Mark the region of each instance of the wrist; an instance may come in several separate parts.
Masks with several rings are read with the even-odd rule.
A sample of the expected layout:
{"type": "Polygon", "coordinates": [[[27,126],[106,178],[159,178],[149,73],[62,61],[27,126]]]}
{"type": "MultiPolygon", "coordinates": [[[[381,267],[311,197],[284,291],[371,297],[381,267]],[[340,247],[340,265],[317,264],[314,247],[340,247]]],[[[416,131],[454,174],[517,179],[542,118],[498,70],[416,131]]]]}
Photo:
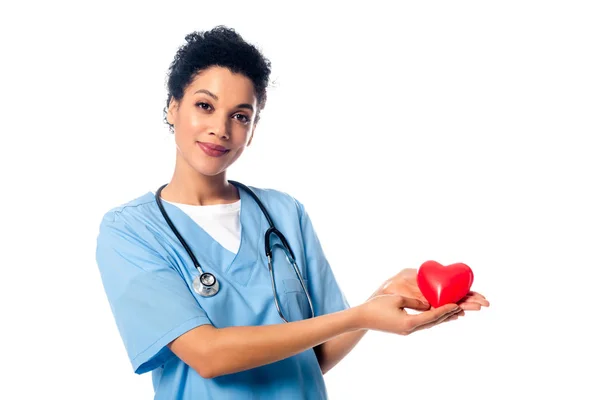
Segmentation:
{"type": "Polygon", "coordinates": [[[347,310],[349,317],[349,321],[348,325],[350,331],[362,330],[366,330],[366,320],[365,315],[364,304],[362,304],[351,308],[347,310]]]}
{"type": "Polygon", "coordinates": [[[367,301],[375,297],[380,295],[385,294],[384,291],[385,284],[383,285],[382,285],[375,291],[371,294],[367,300],[367,301]]]}

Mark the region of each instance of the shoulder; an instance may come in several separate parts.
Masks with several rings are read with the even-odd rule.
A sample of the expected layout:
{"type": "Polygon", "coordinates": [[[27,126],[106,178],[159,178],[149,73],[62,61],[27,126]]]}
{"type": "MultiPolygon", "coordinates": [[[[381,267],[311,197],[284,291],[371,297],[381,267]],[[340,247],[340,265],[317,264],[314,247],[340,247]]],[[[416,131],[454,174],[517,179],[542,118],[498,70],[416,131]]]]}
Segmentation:
{"type": "Polygon", "coordinates": [[[294,196],[287,192],[272,188],[261,188],[247,185],[267,207],[288,212],[293,211],[297,212],[300,218],[304,212],[304,205],[294,196]]]}
{"type": "Polygon", "coordinates": [[[108,209],[102,216],[98,226],[96,239],[97,243],[97,256],[99,260],[119,254],[123,257],[134,254],[138,257],[142,254],[146,257],[157,256],[161,254],[155,227],[157,219],[161,216],[152,192],[148,192],[126,202],[108,209]]]}
{"type": "Polygon", "coordinates": [[[147,192],[139,196],[124,203],[108,208],[104,213],[100,222],[100,228],[101,230],[106,227],[115,227],[119,225],[135,225],[141,223],[143,224],[153,212],[153,208],[155,207],[154,198],[154,194],[150,192],[147,192]]]}

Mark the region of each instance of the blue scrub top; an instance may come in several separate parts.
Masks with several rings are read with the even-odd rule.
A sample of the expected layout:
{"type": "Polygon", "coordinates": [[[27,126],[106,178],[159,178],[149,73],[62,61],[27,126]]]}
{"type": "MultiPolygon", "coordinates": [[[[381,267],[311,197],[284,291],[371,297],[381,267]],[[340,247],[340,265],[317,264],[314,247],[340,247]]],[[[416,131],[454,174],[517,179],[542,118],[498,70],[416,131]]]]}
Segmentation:
{"type": "MultiPolygon", "coordinates": [[[[156,399],[327,399],[327,394],[323,376],[312,348],[290,358],[242,372],[206,379],[178,358],[166,345],[196,326],[210,324],[218,328],[234,326],[254,326],[284,323],[276,311],[264,247],[264,234],[269,226],[259,207],[245,190],[240,189],[241,242],[237,255],[225,249],[179,208],[163,201],[164,208],[196,257],[204,271],[214,273],[220,284],[220,291],[214,297],[204,298],[194,292],[192,282],[198,272],[189,256],[164,219],[151,192],[107,212],[102,219],[97,240],[96,259],[109,303],[134,371],[139,374],[151,371],[156,399]]],[[[293,197],[280,191],[252,188],[269,212],[274,224],[285,236],[291,247],[313,303],[315,316],[330,314],[350,307],[336,280],[303,205],[293,197]]],[[[310,317],[309,305],[293,269],[287,262],[283,253],[275,253],[273,262],[278,295],[284,315],[289,320],[298,320],[310,317]]]]}

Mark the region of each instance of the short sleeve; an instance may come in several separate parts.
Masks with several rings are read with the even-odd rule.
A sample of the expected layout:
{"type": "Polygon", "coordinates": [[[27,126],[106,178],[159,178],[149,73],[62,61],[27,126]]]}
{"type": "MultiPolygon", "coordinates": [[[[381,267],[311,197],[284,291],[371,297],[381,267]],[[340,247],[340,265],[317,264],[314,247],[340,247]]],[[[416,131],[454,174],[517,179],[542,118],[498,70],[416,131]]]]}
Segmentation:
{"type": "Polygon", "coordinates": [[[316,316],[328,314],[344,310],[351,307],[338,283],[326,257],[309,216],[304,207],[301,203],[297,202],[299,208],[301,229],[304,243],[305,257],[307,268],[308,287],[316,316]]]}
{"type": "Polygon", "coordinates": [[[135,373],[140,374],[150,371],[162,365],[172,357],[176,357],[166,345],[184,333],[198,326],[211,323],[206,314],[197,302],[183,278],[175,269],[141,237],[142,232],[148,232],[144,226],[127,223],[117,212],[111,211],[105,215],[101,223],[97,239],[96,258],[102,281],[117,326],[135,373]]]}

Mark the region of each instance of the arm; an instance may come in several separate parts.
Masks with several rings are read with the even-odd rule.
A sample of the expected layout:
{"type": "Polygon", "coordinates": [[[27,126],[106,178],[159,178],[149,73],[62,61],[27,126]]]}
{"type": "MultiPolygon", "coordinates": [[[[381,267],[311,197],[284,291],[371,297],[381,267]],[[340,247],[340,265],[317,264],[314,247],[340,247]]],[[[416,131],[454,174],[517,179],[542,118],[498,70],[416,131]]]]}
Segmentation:
{"type": "Polygon", "coordinates": [[[414,308],[423,306],[419,301],[397,295],[382,295],[373,298],[359,306],[301,321],[275,325],[216,328],[210,325],[202,325],[183,334],[167,345],[176,355],[204,378],[210,378],[242,371],[278,361],[319,345],[341,334],[358,330],[372,329],[396,334],[407,335],[417,330],[424,329],[453,318],[461,309],[451,304],[416,315],[409,315],[404,311],[404,307],[414,308]]]}
{"type": "MultiPolygon", "coordinates": [[[[346,333],[319,345],[315,349],[323,375],[340,362],[356,345],[362,338],[366,334],[367,330],[359,330],[352,332],[346,333]]],[[[404,269],[381,285],[369,299],[382,294],[398,294],[422,301],[422,305],[418,307],[415,304],[415,309],[422,311],[429,309],[430,307],[420,291],[416,282],[417,269],[404,269]]],[[[464,310],[477,310],[490,305],[484,296],[476,292],[470,292],[465,298],[458,302],[459,306],[464,310]]]]}
{"type": "Polygon", "coordinates": [[[256,326],[231,327],[218,329],[210,325],[204,325],[191,330],[180,336],[168,345],[171,350],[187,364],[197,371],[203,378],[211,378],[222,375],[238,372],[278,361],[290,357],[327,341],[341,334],[359,329],[360,323],[359,309],[355,307],[350,309],[305,320],[283,324],[256,326]]]}
{"type": "MultiPolygon", "coordinates": [[[[343,358],[347,356],[350,352],[366,334],[368,330],[364,329],[351,332],[345,333],[315,347],[315,351],[323,374],[325,374],[340,362],[343,358]]],[[[381,288],[380,288],[368,298],[369,300],[383,293],[381,292],[381,288]]]]}
{"type": "Polygon", "coordinates": [[[356,345],[364,336],[368,330],[360,330],[352,332],[346,333],[319,345],[314,348],[323,374],[325,374],[341,361],[356,345]]]}

